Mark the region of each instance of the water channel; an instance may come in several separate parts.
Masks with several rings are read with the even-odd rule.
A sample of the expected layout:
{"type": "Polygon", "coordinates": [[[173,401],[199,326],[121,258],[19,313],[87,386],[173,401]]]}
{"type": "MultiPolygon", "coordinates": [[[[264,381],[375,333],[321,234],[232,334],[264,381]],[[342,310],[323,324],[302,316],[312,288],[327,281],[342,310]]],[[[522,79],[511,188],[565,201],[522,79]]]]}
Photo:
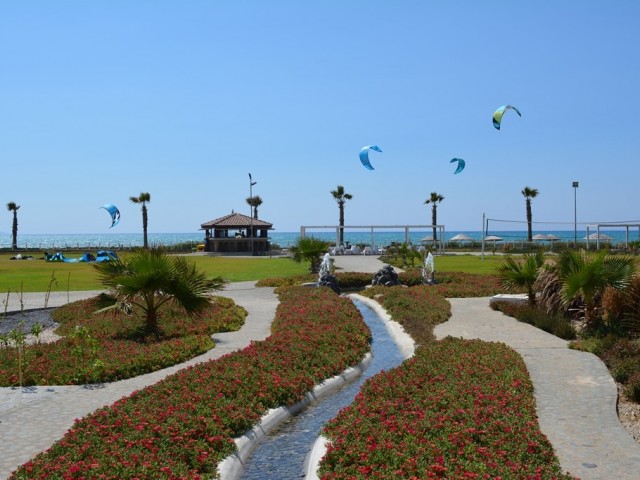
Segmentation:
{"type": "Polygon", "coordinates": [[[374,310],[358,300],[353,300],[373,334],[372,351],[373,358],[361,376],[335,393],[309,406],[263,439],[245,465],[240,480],[278,480],[304,478],[304,462],[314,443],[319,435],[324,424],[336,416],[339,411],[351,403],[359,391],[365,380],[384,370],[389,370],[403,362],[404,358],[383,322],[374,310]]]}

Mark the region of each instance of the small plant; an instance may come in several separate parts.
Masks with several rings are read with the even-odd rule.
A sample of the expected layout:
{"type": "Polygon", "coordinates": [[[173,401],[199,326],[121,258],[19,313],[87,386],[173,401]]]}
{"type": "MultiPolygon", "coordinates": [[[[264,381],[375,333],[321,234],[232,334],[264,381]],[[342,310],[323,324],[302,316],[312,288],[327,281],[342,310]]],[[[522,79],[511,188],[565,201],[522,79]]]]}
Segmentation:
{"type": "Polygon", "coordinates": [[[45,295],[44,306],[45,310],[47,308],[52,288],[55,285],[57,288],[57,280],[55,276],[55,271],[52,271],[52,273],[49,281],[47,290],[45,295]]]}
{"type": "Polygon", "coordinates": [[[23,330],[24,323],[22,320],[18,325],[18,327],[11,330],[9,334],[9,338],[13,344],[16,349],[17,355],[19,378],[19,386],[22,387],[23,385],[23,380],[25,357],[25,351],[26,335],[23,330]]]}
{"type": "Polygon", "coordinates": [[[43,325],[39,323],[36,323],[32,325],[30,332],[30,334],[34,336],[37,344],[40,344],[40,337],[44,329],[43,325]]]}
{"type": "Polygon", "coordinates": [[[99,349],[99,344],[97,340],[91,336],[87,328],[81,326],[77,326],[69,337],[72,345],[71,352],[74,358],[74,369],[76,373],[75,381],[79,383],[90,377],[91,368],[86,365],[95,365],[98,360],[96,357],[99,349]]]}

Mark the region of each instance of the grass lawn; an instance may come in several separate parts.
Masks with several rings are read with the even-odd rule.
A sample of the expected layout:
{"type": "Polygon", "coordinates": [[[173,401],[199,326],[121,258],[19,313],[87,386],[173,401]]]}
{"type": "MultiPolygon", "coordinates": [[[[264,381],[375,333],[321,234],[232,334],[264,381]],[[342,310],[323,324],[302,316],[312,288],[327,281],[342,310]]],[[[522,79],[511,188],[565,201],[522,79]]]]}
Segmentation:
{"type": "MultiPolygon", "coordinates": [[[[91,263],[80,263],[48,262],[41,259],[42,254],[34,254],[35,260],[10,260],[14,253],[0,254],[0,293],[10,292],[42,292],[48,290],[53,276],[56,280],[51,287],[51,291],[68,291],[99,290],[103,288],[91,263]]],[[[246,257],[227,257],[193,256],[191,258],[199,268],[211,276],[221,276],[231,282],[258,280],[266,278],[287,277],[308,274],[308,264],[294,262],[290,258],[246,257]]],[[[485,255],[484,261],[479,255],[445,255],[435,257],[436,272],[461,272],[485,274],[494,273],[496,268],[503,260],[502,256],[485,255]]],[[[70,253],[67,257],[74,258],[82,255],[70,253]]]]}
{"type": "MultiPolygon", "coordinates": [[[[51,291],[68,291],[99,290],[103,288],[92,264],[82,263],[47,262],[38,258],[43,255],[34,255],[37,260],[10,260],[14,253],[0,254],[0,292],[4,293],[8,291],[39,292],[47,291],[53,275],[58,282],[52,285],[51,291]]],[[[231,282],[255,280],[272,277],[283,277],[306,274],[308,269],[308,265],[297,263],[288,258],[273,258],[263,257],[249,258],[227,257],[191,256],[197,267],[213,277],[220,276],[231,282]]],[[[78,257],[82,254],[67,254],[69,258],[78,257]]]]}

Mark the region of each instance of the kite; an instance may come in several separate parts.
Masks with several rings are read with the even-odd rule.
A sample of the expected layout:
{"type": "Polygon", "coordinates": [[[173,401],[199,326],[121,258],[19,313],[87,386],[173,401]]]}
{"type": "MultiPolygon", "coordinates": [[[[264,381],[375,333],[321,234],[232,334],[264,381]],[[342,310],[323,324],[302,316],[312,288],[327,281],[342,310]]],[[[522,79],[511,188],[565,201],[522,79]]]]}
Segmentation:
{"type": "Polygon", "coordinates": [[[454,158],[449,162],[451,163],[458,162],[458,164],[454,174],[458,174],[459,173],[465,168],[465,161],[462,159],[458,158],[454,158]]]}
{"type": "Polygon", "coordinates": [[[370,146],[366,146],[362,148],[359,154],[360,160],[365,167],[370,170],[374,170],[374,169],[369,160],[369,150],[373,150],[378,152],[382,152],[382,151],[378,146],[374,145],[370,146]]]}
{"type": "Polygon", "coordinates": [[[502,117],[507,110],[512,109],[520,116],[522,115],[517,108],[511,105],[505,105],[500,107],[494,112],[493,117],[493,124],[496,129],[500,130],[501,120],[502,122],[502,117]]]}
{"type": "Polygon", "coordinates": [[[116,225],[117,225],[120,219],[120,213],[117,207],[111,204],[106,204],[99,208],[103,208],[106,210],[110,213],[112,219],[112,223],[110,227],[108,228],[111,228],[116,225]]]}

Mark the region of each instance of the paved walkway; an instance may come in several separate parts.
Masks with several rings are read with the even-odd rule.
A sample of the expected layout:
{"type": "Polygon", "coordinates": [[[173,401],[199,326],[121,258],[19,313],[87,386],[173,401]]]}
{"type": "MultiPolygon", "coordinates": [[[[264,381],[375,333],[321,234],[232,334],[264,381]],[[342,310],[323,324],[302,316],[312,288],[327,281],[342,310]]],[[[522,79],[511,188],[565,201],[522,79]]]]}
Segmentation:
{"type": "MultiPolygon", "coordinates": [[[[37,454],[49,447],[73,425],[74,419],[83,417],[101,407],[111,404],[134,391],[155,383],[187,366],[216,358],[245,347],[252,341],[262,340],[270,334],[270,327],[278,302],[272,288],[255,288],[255,282],[239,282],[231,284],[218,295],[230,297],[249,312],[244,325],[239,332],[220,333],[213,336],[216,347],[208,352],[180,365],[130,379],[92,387],[76,386],[49,386],[24,389],[14,388],[0,388],[0,478],[7,478],[11,472],[37,454]]],[[[43,294],[24,294],[25,308],[43,308],[43,294]]],[[[66,293],[49,299],[49,307],[66,303],[66,293]]],[[[74,300],[93,296],[97,292],[74,292],[74,300]]]]}
{"type": "Polygon", "coordinates": [[[435,334],[438,339],[448,336],[502,342],[512,347],[523,357],[533,382],[540,427],[552,444],[564,470],[584,480],[635,480],[640,478],[640,447],[626,431],[618,420],[616,408],[617,398],[616,386],[603,363],[593,354],[568,349],[566,341],[489,308],[489,298],[472,299],[450,299],[452,315],[449,321],[436,327],[435,334]]]}

